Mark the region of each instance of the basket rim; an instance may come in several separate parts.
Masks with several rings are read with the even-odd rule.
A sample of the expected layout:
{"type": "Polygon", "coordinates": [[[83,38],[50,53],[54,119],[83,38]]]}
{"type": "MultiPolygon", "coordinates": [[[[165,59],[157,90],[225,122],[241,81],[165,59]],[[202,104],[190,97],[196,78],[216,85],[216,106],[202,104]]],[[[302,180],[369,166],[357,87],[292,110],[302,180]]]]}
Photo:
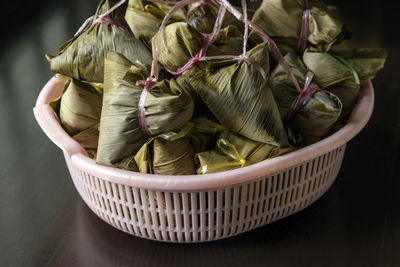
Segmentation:
{"type": "Polygon", "coordinates": [[[345,125],[335,133],[318,142],[287,154],[238,169],[215,173],[199,175],[161,175],[140,173],[97,164],[94,160],[89,158],[84,148],[64,131],[49,103],[61,95],[64,87],[64,82],[59,81],[54,77],[48,81],[39,94],[34,111],[35,118],[44,132],[56,145],[62,149],[67,160],[71,161],[72,165],[79,170],[111,182],[125,185],[154,190],[175,191],[203,190],[227,187],[264,177],[301,164],[331,151],[345,144],[363,129],[372,115],[374,104],[374,94],[371,80],[362,86],[358,101],[345,125]]]}

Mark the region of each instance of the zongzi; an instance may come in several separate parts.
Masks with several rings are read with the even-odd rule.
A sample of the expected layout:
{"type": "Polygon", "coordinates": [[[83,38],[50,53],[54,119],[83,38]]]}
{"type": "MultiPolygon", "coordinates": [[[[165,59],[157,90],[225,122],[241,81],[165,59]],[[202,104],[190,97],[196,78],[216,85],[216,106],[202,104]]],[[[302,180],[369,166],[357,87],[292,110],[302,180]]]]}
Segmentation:
{"type": "MultiPolygon", "coordinates": [[[[170,6],[160,3],[150,1],[134,0],[130,0],[126,11],[125,18],[131,29],[136,38],[140,40],[143,39],[146,41],[150,41],[152,37],[156,34],[158,30],[162,20],[170,8],[170,6]]],[[[180,11],[171,17],[171,22],[183,21],[185,16],[182,11],[180,11]]]]}
{"type": "MultiPolygon", "coordinates": [[[[294,52],[300,36],[304,6],[304,0],[264,0],[253,16],[252,22],[262,28],[266,33],[272,37],[279,47],[285,48],[285,52],[294,52]]],[[[314,51],[319,51],[324,52],[329,50],[333,43],[337,41],[343,30],[343,24],[335,15],[331,13],[326,5],[321,0],[309,0],[311,15],[309,26],[308,42],[309,44],[308,48],[314,51]]],[[[254,32],[251,39],[256,39],[254,32]]]]}
{"type": "MultiPolygon", "coordinates": [[[[55,57],[47,55],[52,72],[61,74],[81,81],[94,82],[103,82],[104,78],[104,59],[109,51],[113,51],[123,55],[132,62],[139,61],[145,64],[151,64],[152,59],[150,51],[138,40],[133,35],[123,17],[117,10],[108,15],[111,22],[102,22],[91,26],[61,46],[58,53],[55,57]]],[[[99,16],[111,8],[111,3],[107,0],[103,0],[100,4],[95,16],[99,16]]]]}
{"type": "MultiPolygon", "coordinates": [[[[198,31],[202,33],[208,34],[212,32],[216,20],[218,15],[219,7],[215,2],[211,1],[204,1],[204,4],[196,5],[196,3],[191,5],[189,9],[190,12],[187,19],[188,24],[195,28],[198,31]]],[[[243,23],[239,22],[233,15],[229,13],[225,13],[224,19],[221,27],[225,27],[229,25],[233,25],[242,31],[243,29],[243,23]]]]}
{"type": "Polygon", "coordinates": [[[65,129],[69,134],[74,135],[94,125],[99,123],[102,103],[102,97],[96,89],[89,84],[72,79],[72,80],[66,83],[66,88],[61,98],[60,111],[60,119],[65,129]]]}
{"type": "Polygon", "coordinates": [[[145,143],[134,157],[140,172],[167,175],[188,175],[195,174],[194,161],[194,149],[190,137],[193,127],[193,123],[188,123],[177,132],[168,132],[151,138],[145,143]]]}
{"type": "Polygon", "coordinates": [[[325,53],[315,53],[307,51],[303,54],[303,59],[305,64],[315,75],[315,79],[321,88],[331,92],[339,97],[343,105],[343,109],[341,117],[347,116],[350,112],[358,99],[360,86],[369,80],[373,79],[378,71],[383,68],[384,63],[386,59],[387,53],[385,49],[352,49],[325,53]]]}
{"type": "Polygon", "coordinates": [[[211,173],[235,169],[263,161],[263,160],[275,157],[291,151],[295,148],[291,147],[281,148],[278,146],[257,142],[236,134],[230,131],[222,131],[216,144],[215,150],[202,152],[197,154],[195,160],[197,164],[197,173],[202,174],[211,173]]]}
{"type": "MultiPolygon", "coordinates": [[[[314,143],[327,135],[335,122],[337,121],[341,113],[342,108],[342,104],[338,97],[327,91],[323,90],[319,90],[311,96],[291,119],[286,122],[293,130],[301,135],[302,142],[306,145],[314,143]]],[[[272,90],[278,105],[281,117],[285,118],[291,110],[293,102],[298,98],[299,94],[294,87],[291,79],[285,70],[279,64],[271,74],[270,82],[272,90]]],[[[284,57],[292,69],[300,85],[305,85],[305,78],[308,71],[300,59],[294,54],[289,53],[284,57]]]]}
{"type": "Polygon", "coordinates": [[[193,112],[193,102],[191,97],[177,85],[174,79],[168,80],[164,80],[155,84],[148,93],[144,101],[144,107],[145,121],[142,122],[139,117],[139,102],[142,97],[143,87],[136,84],[137,81],[146,79],[149,75],[149,67],[138,62],[134,64],[121,55],[111,52],[107,56],[105,63],[105,77],[103,103],[100,125],[100,131],[97,161],[99,163],[110,165],[136,152],[146,141],[147,137],[178,129],[191,119],[193,112]],[[147,126],[148,133],[143,130],[143,123],[147,126]]]}
{"type": "MultiPolygon", "coordinates": [[[[244,61],[225,61],[223,62],[209,62],[210,66],[204,70],[200,70],[189,78],[193,87],[201,97],[204,102],[217,119],[222,124],[234,132],[242,135],[259,142],[285,146],[289,143],[288,142],[274,97],[268,85],[256,68],[244,61]]],[[[247,52],[247,56],[264,69],[265,73],[269,73],[269,54],[267,45],[264,43],[259,45],[247,52]]]]}

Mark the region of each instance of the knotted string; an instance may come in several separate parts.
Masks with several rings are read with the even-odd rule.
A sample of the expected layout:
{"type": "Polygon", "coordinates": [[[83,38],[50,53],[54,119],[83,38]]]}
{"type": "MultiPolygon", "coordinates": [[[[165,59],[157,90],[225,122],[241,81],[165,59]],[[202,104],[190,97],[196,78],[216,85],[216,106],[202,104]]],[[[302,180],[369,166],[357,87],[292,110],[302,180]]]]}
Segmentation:
{"type": "MultiPolygon", "coordinates": [[[[195,63],[199,61],[218,60],[239,60],[244,61],[252,66],[260,73],[264,80],[266,80],[266,76],[265,72],[259,64],[250,58],[246,56],[246,51],[248,36],[248,23],[245,24],[245,28],[243,44],[243,51],[242,55],[237,56],[233,55],[211,56],[205,56],[208,48],[213,42],[217,36],[220,31],[222,26],[223,20],[226,10],[225,6],[221,5],[218,14],[213,30],[211,34],[202,34],[203,43],[200,47],[198,52],[183,66],[179,68],[175,71],[167,70],[176,77],[182,74],[186,71],[190,69],[195,63]]],[[[246,1],[242,0],[243,11],[245,15],[247,22],[247,8],[246,1]]]]}
{"type": "MultiPolygon", "coordinates": [[[[249,26],[251,28],[260,36],[263,41],[267,42],[269,48],[275,57],[278,62],[279,62],[289,75],[291,78],[295,87],[298,91],[301,91],[300,87],[297,80],[294,75],[285,59],[283,57],[274,41],[260,28],[256,25],[251,22],[252,21],[247,20],[247,22],[249,26]]],[[[246,21],[242,13],[235,8],[228,0],[217,0],[220,4],[225,6],[229,12],[239,20],[243,22],[246,22],[246,21]]]]}
{"type": "Polygon", "coordinates": [[[91,26],[92,27],[98,24],[102,23],[106,23],[110,24],[115,25],[124,29],[126,28],[119,22],[115,20],[113,20],[102,15],[101,15],[95,20],[94,20],[91,26]]]}
{"type": "Polygon", "coordinates": [[[314,73],[310,72],[308,72],[306,77],[305,84],[303,90],[299,91],[299,94],[293,102],[288,112],[284,118],[283,121],[288,122],[294,118],[302,107],[306,104],[313,95],[320,90],[321,90],[317,84],[312,84],[311,82],[314,76],[314,73]]]}
{"type": "MultiPolygon", "coordinates": [[[[143,89],[140,97],[138,106],[139,122],[141,129],[142,132],[147,138],[152,136],[152,135],[149,129],[146,121],[145,112],[146,111],[145,104],[146,98],[151,89],[155,83],[155,80],[149,77],[145,82],[145,85],[143,89]]],[[[143,84],[140,81],[136,85],[143,84]]]]}
{"type": "Polygon", "coordinates": [[[92,23],[90,27],[92,27],[100,23],[106,23],[115,25],[125,29],[125,27],[119,22],[106,17],[119,7],[126,2],[126,0],[122,0],[116,4],[104,13],[100,15],[94,15],[85,20],[85,21],[74,35],[75,36],[76,36],[83,32],[89,24],[91,21],[92,23]]]}

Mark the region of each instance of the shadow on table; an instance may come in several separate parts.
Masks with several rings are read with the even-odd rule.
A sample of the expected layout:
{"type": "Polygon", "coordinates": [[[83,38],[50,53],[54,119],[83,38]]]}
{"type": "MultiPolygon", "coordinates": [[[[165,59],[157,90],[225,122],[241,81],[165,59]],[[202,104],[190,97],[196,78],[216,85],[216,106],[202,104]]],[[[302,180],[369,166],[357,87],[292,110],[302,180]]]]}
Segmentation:
{"type": "Polygon", "coordinates": [[[142,239],[122,232],[105,223],[90,210],[82,201],[78,203],[74,212],[66,219],[61,219],[54,234],[50,233],[46,238],[42,247],[36,256],[35,266],[177,266],[256,266],[279,263],[279,266],[289,266],[294,263],[307,265],[309,255],[316,254],[313,258],[324,257],[322,251],[309,251],[308,243],[320,243],[320,250],[327,246],[325,237],[329,235],[330,239],[341,230],[329,228],[333,220],[341,220],[340,215],[335,213],[340,205],[337,190],[331,190],[327,193],[329,197],[323,196],[319,201],[303,211],[290,217],[243,234],[223,240],[196,244],[174,244],[142,239]],[[63,237],[58,237],[59,233],[64,232],[63,237]],[[61,232],[59,227],[66,228],[61,232]]]}

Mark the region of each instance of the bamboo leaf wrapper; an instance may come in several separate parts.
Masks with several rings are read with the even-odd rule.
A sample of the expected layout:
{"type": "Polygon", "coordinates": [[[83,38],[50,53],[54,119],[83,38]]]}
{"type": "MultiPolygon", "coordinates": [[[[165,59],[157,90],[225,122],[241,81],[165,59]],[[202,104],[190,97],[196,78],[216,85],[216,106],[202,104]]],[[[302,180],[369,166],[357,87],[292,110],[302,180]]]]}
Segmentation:
{"type": "MultiPolygon", "coordinates": [[[[134,36],[130,30],[123,17],[119,13],[117,9],[108,16],[112,19],[122,25],[121,26],[107,23],[100,23],[90,27],[60,47],[59,52],[56,56],[47,56],[52,72],[61,74],[78,80],[90,82],[104,82],[104,59],[109,51],[113,51],[123,55],[132,62],[138,60],[145,64],[151,64],[152,59],[150,51],[138,40],[134,36]]],[[[109,10],[111,6],[110,2],[106,0],[101,2],[96,14],[99,15],[109,10]]]]}

